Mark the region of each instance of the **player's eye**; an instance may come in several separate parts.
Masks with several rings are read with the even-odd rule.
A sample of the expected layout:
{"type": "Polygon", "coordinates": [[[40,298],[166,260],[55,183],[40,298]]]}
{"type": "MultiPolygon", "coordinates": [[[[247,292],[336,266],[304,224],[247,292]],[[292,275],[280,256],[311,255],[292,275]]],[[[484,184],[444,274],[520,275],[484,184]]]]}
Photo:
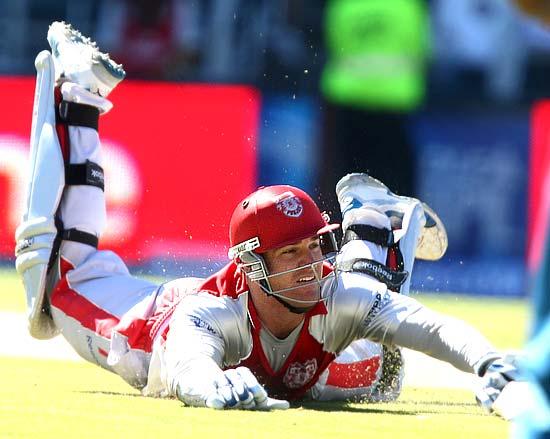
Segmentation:
{"type": "Polygon", "coordinates": [[[320,248],[320,242],[319,240],[315,240],[310,243],[309,248],[310,250],[314,250],[320,248]]]}

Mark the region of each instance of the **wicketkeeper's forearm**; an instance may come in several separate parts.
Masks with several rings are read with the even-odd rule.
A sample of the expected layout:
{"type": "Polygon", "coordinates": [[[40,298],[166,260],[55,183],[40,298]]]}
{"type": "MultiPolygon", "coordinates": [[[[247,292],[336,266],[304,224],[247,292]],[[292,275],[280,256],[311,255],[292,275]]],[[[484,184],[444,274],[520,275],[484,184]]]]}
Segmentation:
{"type": "Polygon", "coordinates": [[[485,362],[491,358],[496,358],[500,356],[496,350],[486,338],[478,331],[467,323],[460,320],[439,314],[424,307],[421,307],[405,319],[399,326],[393,337],[394,344],[422,352],[433,357],[451,364],[460,370],[472,373],[478,373],[478,368],[485,362]]]}
{"type": "Polygon", "coordinates": [[[186,318],[184,313],[179,313],[178,318],[172,319],[171,327],[164,351],[166,387],[172,395],[176,395],[176,387],[184,381],[192,382],[202,376],[202,378],[220,373],[223,359],[223,340],[218,336],[209,332],[203,327],[195,325],[192,319],[186,318]]]}

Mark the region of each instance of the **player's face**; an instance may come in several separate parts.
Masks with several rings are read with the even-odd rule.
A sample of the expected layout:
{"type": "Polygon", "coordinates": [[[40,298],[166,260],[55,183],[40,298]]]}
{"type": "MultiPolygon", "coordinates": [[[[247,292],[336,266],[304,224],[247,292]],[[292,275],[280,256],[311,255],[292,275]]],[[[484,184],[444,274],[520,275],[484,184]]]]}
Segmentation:
{"type": "Polygon", "coordinates": [[[269,281],[273,292],[290,289],[284,293],[284,297],[293,306],[307,308],[320,299],[320,284],[314,280],[322,278],[322,264],[323,256],[320,245],[319,238],[315,236],[266,252],[264,256],[270,275],[269,281]],[[296,270],[299,266],[304,268],[296,270]]]}

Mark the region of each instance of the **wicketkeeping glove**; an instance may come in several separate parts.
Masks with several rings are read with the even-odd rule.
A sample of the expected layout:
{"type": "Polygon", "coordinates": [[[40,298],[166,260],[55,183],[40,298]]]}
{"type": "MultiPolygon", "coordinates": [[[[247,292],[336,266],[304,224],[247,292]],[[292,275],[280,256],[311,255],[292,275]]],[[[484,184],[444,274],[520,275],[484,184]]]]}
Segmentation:
{"type": "Polygon", "coordinates": [[[187,405],[194,406],[204,406],[217,409],[232,408],[255,410],[288,409],[289,405],[288,401],[270,398],[264,388],[260,385],[255,377],[249,369],[245,367],[239,367],[235,369],[229,369],[223,372],[222,371],[207,383],[186,383],[177,385],[177,395],[179,399],[187,405]]]}
{"type": "Polygon", "coordinates": [[[522,407],[526,402],[524,397],[525,387],[523,385],[525,378],[518,367],[518,357],[514,355],[506,355],[505,357],[494,360],[485,368],[485,371],[481,377],[481,382],[479,387],[476,391],[476,398],[479,405],[490,413],[494,411],[502,416],[507,418],[514,417],[514,413],[518,413],[522,411],[522,407]]]}

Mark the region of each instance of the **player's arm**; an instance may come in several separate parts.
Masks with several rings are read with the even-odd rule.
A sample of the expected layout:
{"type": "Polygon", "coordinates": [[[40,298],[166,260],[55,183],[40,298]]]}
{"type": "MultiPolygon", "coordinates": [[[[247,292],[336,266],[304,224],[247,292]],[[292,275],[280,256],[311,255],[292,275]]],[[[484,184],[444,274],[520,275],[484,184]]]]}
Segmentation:
{"type": "Polygon", "coordinates": [[[439,259],[445,252],[447,241],[444,227],[433,211],[416,199],[397,196],[381,183],[364,174],[349,174],[338,183],[336,189],[343,214],[344,242],[337,261],[342,271],[342,284],[346,294],[336,295],[340,302],[339,311],[347,315],[345,319],[353,324],[356,331],[353,335],[389,345],[397,345],[419,351],[449,363],[461,370],[475,373],[483,377],[483,386],[477,397],[484,406],[490,408],[508,383],[520,377],[513,362],[505,358],[474,328],[462,321],[442,315],[428,309],[406,295],[415,256],[432,260],[439,259]],[[402,264],[397,263],[397,270],[387,266],[389,249],[402,255],[402,264]],[[398,218],[401,214],[402,219],[396,230],[391,224],[390,218],[398,218]]]}
{"type": "Polygon", "coordinates": [[[388,291],[383,297],[378,309],[370,308],[366,318],[370,324],[366,330],[369,338],[375,338],[385,344],[393,344],[419,351],[438,359],[449,363],[461,370],[472,373],[478,373],[485,362],[499,358],[501,355],[479,331],[467,323],[458,319],[438,313],[424,306],[413,298],[402,296],[388,291]]]}
{"type": "MultiPolygon", "coordinates": [[[[355,239],[346,243],[339,256],[340,264],[350,270],[340,274],[340,288],[343,293],[336,292],[333,302],[336,313],[352,324],[355,329],[354,334],[344,331],[342,339],[338,339],[338,325],[330,332],[334,340],[335,352],[351,342],[351,338],[365,338],[387,345],[396,345],[419,351],[438,359],[449,363],[461,370],[484,376],[496,369],[498,362],[509,364],[481,333],[465,322],[434,312],[408,296],[391,291],[396,286],[392,280],[398,278],[399,273],[385,266],[386,248],[380,241],[374,242],[367,239],[355,239]]],[[[486,380],[487,384],[478,396],[484,406],[490,407],[508,381],[517,379],[518,374],[509,372],[504,380],[486,380]],[[491,387],[489,381],[498,383],[497,387],[491,387]]],[[[362,221],[368,220],[368,224],[372,230],[389,230],[383,222],[385,219],[373,211],[363,211],[362,221]]],[[[407,251],[412,254],[413,246],[407,251]]]]}
{"type": "Polygon", "coordinates": [[[226,302],[219,298],[206,294],[187,296],[181,303],[171,321],[164,352],[165,384],[170,394],[176,396],[187,405],[196,406],[204,406],[217,409],[232,408],[270,410],[288,408],[288,402],[271,399],[248,368],[242,367],[223,370],[224,364],[234,363],[239,352],[246,352],[246,348],[239,337],[237,328],[239,324],[238,313],[228,307],[226,302]]]}
{"type": "Polygon", "coordinates": [[[481,358],[500,357],[495,348],[475,329],[466,323],[430,310],[414,299],[391,291],[383,284],[362,273],[341,273],[339,281],[339,286],[331,303],[334,318],[328,322],[332,329],[328,332],[336,339],[332,342],[336,351],[357,339],[367,338],[372,341],[390,346],[395,345],[412,349],[450,363],[461,370],[474,373],[481,358]],[[346,321],[353,327],[352,331],[338,331],[342,321],[346,321]],[[338,340],[335,338],[342,333],[338,340]]]}
{"type": "MultiPolygon", "coordinates": [[[[441,314],[431,310],[412,298],[395,293],[380,286],[378,290],[372,290],[349,288],[345,297],[349,300],[355,297],[355,305],[348,304],[344,308],[348,310],[349,317],[354,319],[357,330],[356,338],[365,338],[390,346],[395,345],[418,351],[451,364],[460,370],[478,375],[481,379],[476,395],[478,401],[486,410],[491,411],[499,407],[500,413],[511,410],[501,408],[500,396],[510,382],[516,382],[524,380],[517,366],[517,359],[513,356],[507,356],[498,351],[479,331],[464,321],[441,314]]],[[[357,278],[365,275],[348,273],[343,276],[343,283],[361,283],[357,278]]],[[[523,388],[512,386],[514,393],[519,389],[523,393],[523,388]]],[[[520,411],[522,407],[516,407],[513,411],[520,411]]],[[[506,398],[509,402],[515,398],[506,398]]]]}
{"type": "MultiPolygon", "coordinates": [[[[518,356],[502,354],[476,329],[464,321],[440,314],[425,307],[413,299],[396,295],[397,297],[390,296],[389,301],[394,302],[380,313],[388,315],[388,322],[394,320],[389,315],[394,314],[397,318],[389,326],[396,328],[382,333],[388,326],[375,318],[374,328],[379,325],[376,330],[384,343],[394,344],[422,352],[440,360],[445,361],[466,372],[474,373],[481,378],[476,393],[477,402],[489,412],[496,410],[502,417],[513,418],[523,411],[529,404],[532,396],[525,386],[525,377],[518,366],[518,356]],[[405,317],[400,321],[399,314],[405,317]],[[517,384],[509,386],[513,382],[517,384]]],[[[379,320],[386,320],[381,315],[379,320]]]]}

